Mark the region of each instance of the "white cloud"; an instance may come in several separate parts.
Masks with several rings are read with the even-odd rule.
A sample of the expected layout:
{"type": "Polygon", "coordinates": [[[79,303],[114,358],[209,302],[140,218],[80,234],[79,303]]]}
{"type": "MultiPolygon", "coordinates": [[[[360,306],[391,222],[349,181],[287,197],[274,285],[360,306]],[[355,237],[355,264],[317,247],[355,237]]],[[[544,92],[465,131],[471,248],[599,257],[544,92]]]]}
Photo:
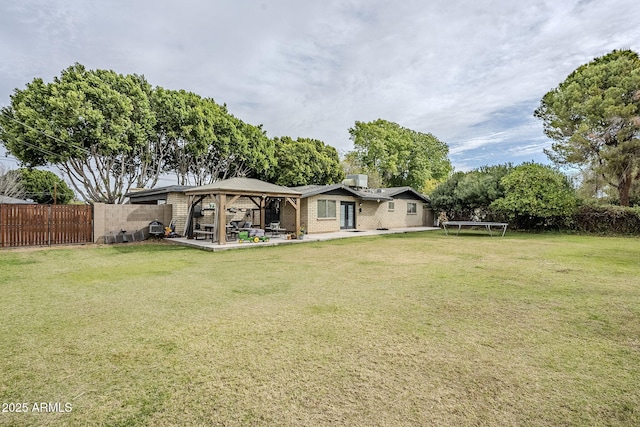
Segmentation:
{"type": "Polygon", "coordinates": [[[339,149],[349,150],[348,128],[356,122],[384,118],[422,132],[430,132],[451,145],[452,159],[459,165],[473,165],[482,160],[503,164],[548,144],[532,114],[539,99],[578,66],[615,48],[640,49],[640,10],[632,0],[571,1],[539,0],[531,2],[455,0],[432,2],[409,0],[403,2],[351,0],[319,2],[286,0],[200,1],[148,1],[25,0],[0,6],[0,105],[6,105],[14,87],[22,87],[36,76],[49,80],[77,60],[90,68],[109,68],[124,73],[143,73],[152,84],[174,89],[185,89],[216,99],[245,121],[263,124],[269,135],[305,136],[321,139],[339,149]]]}

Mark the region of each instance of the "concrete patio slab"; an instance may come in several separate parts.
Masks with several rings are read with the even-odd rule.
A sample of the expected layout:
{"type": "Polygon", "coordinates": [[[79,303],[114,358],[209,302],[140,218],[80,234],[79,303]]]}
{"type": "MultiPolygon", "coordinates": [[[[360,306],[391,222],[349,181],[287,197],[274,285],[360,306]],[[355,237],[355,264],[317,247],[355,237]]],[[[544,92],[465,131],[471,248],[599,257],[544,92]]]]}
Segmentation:
{"type": "Polygon", "coordinates": [[[288,240],[284,237],[275,237],[266,242],[253,243],[249,242],[239,243],[236,241],[232,241],[220,246],[217,242],[213,243],[209,239],[168,238],[164,239],[166,242],[214,252],[228,250],[274,246],[286,244],[302,244],[310,242],[315,242],[354,237],[371,236],[390,234],[396,234],[420,232],[442,230],[438,227],[411,227],[382,230],[343,230],[337,232],[306,234],[302,240],[288,240]]]}

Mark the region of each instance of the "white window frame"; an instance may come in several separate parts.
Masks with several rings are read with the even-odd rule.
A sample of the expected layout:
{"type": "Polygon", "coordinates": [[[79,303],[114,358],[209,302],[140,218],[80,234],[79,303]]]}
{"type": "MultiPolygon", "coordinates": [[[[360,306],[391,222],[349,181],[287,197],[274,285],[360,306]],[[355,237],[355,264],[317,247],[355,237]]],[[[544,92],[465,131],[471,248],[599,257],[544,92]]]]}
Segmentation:
{"type": "Polygon", "coordinates": [[[407,205],[407,215],[417,215],[417,203],[413,202],[408,202],[407,205]],[[413,207],[413,209],[410,208],[413,207]]]}

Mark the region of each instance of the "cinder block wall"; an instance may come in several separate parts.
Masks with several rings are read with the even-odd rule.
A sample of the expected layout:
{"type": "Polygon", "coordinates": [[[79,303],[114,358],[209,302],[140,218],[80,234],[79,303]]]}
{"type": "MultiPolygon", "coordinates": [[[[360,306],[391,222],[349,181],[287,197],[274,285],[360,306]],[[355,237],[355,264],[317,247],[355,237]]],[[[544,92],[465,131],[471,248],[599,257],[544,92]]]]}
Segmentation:
{"type": "Polygon", "coordinates": [[[306,224],[307,233],[322,233],[338,231],[340,230],[340,201],[355,202],[356,204],[356,221],[358,221],[358,199],[347,196],[336,196],[318,195],[302,199],[303,206],[306,206],[305,216],[302,221],[306,224]],[[336,218],[317,218],[318,200],[336,200],[336,218]]]}
{"type": "MultiPolygon", "coordinates": [[[[395,199],[393,209],[390,208],[388,201],[363,201],[354,197],[344,196],[336,196],[318,195],[302,199],[301,220],[302,225],[306,228],[308,233],[322,233],[340,231],[340,201],[354,202],[356,211],[356,229],[365,230],[371,230],[379,228],[400,228],[433,225],[433,212],[420,200],[395,199]],[[336,200],[336,218],[317,218],[317,203],[319,199],[336,200]],[[407,203],[416,203],[416,213],[407,213],[407,203]]],[[[293,209],[289,207],[284,211],[287,228],[293,227],[293,209]]]]}
{"type": "Polygon", "coordinates": [[[172,205],[117,205],[97,203],[94,206],[94,243],[104,243],[106,235],[123,230],[130,232],[134,232],[138,230],[144,230],[148,233],[148,227],[149,223],[155,220],[159,221],[166,225],[170,223],[172,215],[172,205]]]}
{"type": "Polygon", "coordinates": [[[367,230],[381,228],[399,228],[423,226],[428,225],[425,221],[425,209],[424,204],[421,200],[398,199],[392,200],[393,206],[392,208],[389,201],[376,202],[374,201],[366,201],[362,203],[362,212],[356,212],[356,218],[359,229],[367,230]],[[416,213],[408,213],[408,203],[414,203],[416,207],[416,213]]]}
{"type": "MultiPolygon", "coordinates": [[[[284,202],[284,200],[281,204],[281,210],[280,217],[281,227],[286,229],[288,233],[293,234],[295,231],[295,210],[293,206],[288,201],[284,202]]],[[[305,219],[307,214],[307,206],[304,200],[301,200],[300,215],[301,226],[306,228],[307,224],[305,219]]]]}
{"type": "Polygon", "coordinates": [[[175,232],[181,235],[184,235],[184,230],[188,207],[188,196],[181,193],[168,193],[166,201],[168,205],[172,206],[172,220],[176,220],[176,227],[175,232]]]}

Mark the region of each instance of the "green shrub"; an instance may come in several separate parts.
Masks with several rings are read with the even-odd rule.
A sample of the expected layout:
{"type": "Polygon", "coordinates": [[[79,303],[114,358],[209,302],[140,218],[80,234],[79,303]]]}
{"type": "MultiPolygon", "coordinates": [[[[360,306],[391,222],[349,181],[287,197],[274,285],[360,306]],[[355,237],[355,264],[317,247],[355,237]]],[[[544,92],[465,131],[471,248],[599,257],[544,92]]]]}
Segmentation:
{"type": "Polygon", "coordinates": [[[549,166],[533,163],[525,163],[511,170],[501,181],[505,195],[491,203],[490,208],[505,215],[512,226],[522,229],[532,229],[563,228],[569,225],[578,203],[575,191],[565,175],[549,166]]]}
{"type": "Polygon", "coordinates": [[[572,225],[572,229],[582,232],[605,234],[629,234],[640,235],[640,206],[632,207],[626,207],[610,205],[605,205],[585,204],[579,208],[573,216],[572,225]]]}

